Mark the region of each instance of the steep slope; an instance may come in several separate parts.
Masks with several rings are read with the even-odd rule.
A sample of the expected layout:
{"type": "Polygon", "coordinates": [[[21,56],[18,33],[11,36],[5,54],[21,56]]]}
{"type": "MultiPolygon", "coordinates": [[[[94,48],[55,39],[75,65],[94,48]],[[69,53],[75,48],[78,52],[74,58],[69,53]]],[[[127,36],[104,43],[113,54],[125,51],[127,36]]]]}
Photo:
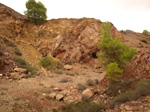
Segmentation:
{"type": "MultiPolygon", "coordinates": [[[[49,55],[51,55],[61,60],[66,63],[69,62],[79,62],[81,61],[86,62],[94,58],[96,58],[96,53],[98,53],[99,49],[97,48],[97,44],[101,35],[99,32],[100,25],[103,23],[99,20],[87,18],[77,19],[56,19],[48,21],[41,25],[36,25],[25,20],[25,17],[21,15],[7,7],[2,5],[0,8],[1,12],[0,13],[0,19],[4,21],[0,23],[0,33],[1,35],[13,40],[13,41],[23,53],[23,57],[30,63],[32,62],[31,61],[28,60],[34,60],[36,59],[42,57],[39,55],[34,59],[33,55],[34,57],[35,52],[39,52],[40,53],[44,56],[49,55]],[[29,52],[32,53],[31,57],[26,58],[27,54],[29,54],[29,52]],[[23,50],[21,46],[25,46],[26,43],[26,50],[23,50]],[[4,17],[9,19],[3,19],[4,17]],[[7,12],[11,12],[12,13],[7,13],[7,12]],[[4,11],[7,10],[9,11],[4,11]],[[35,49],[34,51],[32,50],[35,49]]],[[[124,40],[124,36],[115,28],[113,24],[112,23],[111,32],[113,37],[118,36],[123,42],[124,40]]],[[[36,64],[37,62],[35,61],[31,63],[36,64]]]]}

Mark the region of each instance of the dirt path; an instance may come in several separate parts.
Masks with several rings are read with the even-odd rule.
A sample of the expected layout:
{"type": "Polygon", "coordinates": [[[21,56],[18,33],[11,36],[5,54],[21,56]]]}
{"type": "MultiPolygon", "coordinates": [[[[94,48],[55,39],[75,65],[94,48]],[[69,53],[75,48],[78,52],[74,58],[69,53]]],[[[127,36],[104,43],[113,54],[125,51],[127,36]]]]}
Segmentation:
{"type": "Polygon", "coordinates": [[[95,80],[96,79],[100,81],[105,75],[105,73],[98,73],[99,70],[95,69],[78,66],[76,66],[70,71],[59,70],[53,71],[47,75],[46,76],[42,75],[32,78],[17,80],[4,80],[0,79],[0,112],[51,112],[53,108],[57,108],[61,106],[64,103],[62,102],[56,101],[49,98],[48,96],[52,91],[54,87],[55,87],[59,88],[63,90],[67,89],[71,87],[76,88],[78,83],[86,84],[86,81],[89,79],[95,80]],[[60,83],[62,79],[67,79],[69,80],[65,83],[60,83]]]}

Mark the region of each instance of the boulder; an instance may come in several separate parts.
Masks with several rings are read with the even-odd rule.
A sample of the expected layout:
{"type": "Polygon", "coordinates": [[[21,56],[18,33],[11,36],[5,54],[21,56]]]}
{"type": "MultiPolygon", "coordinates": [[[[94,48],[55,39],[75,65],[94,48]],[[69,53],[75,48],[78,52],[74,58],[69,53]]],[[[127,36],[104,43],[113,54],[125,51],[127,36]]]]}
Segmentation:
{"type": "Polygon", "coordinates": [[[16,72],[23,73],[27,73],[27,69],[21,68],[15,68],[14,71],[16,72]]]}
{"type": "Polygon", "coordinates": [[[54,99],[55,98],[57,94],[53,92],[54,93],[50,93],[49,96],[50,98],[54,99]]]}
{"type": "Polygon", "coordinates": [[[94,94],[93,93],[90,89],[85,89],[82,93],[82,95],[88,97],[86,98],[91,98],[94,94]]]}
{"type": "Polygon", "coordinates": [[[64,68],[66,70],[70,70],[74,67],[71,65],[65,65],[64,68]]]}
{"type": "Polygon", "coordinates": [[[65,95],[59,93],[59,94],[56,95],[56,100],[60,101],[61,100],[63,99],[65,95]]]}

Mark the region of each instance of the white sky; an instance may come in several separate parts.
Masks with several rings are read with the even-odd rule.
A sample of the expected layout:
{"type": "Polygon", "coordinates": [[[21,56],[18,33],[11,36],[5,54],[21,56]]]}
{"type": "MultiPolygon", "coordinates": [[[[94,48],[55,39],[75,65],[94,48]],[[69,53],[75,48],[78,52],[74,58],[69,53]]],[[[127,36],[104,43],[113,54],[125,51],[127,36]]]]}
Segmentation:
{"type": "MultiPolygon", "coordinates": [[[[47,13],[48,19],[67,18],[79,18],[86,17],[99,19],[102,21],[109,21],[113,23],[118,30],[128,30],[126,29],[132,30],[136,32],[141,32],[145,29],[149,31],[150,31],[150,0],[40,0],[45,6],[47,9],[47,13]]],[[[27,0],[0,0],[0,3],[2,3],[6,5],[23,14],[25,13],[23,13],[26,9],[25,4],[27,0]]],[[[35,0],[37,1],[39,0],[35,0]]]]}

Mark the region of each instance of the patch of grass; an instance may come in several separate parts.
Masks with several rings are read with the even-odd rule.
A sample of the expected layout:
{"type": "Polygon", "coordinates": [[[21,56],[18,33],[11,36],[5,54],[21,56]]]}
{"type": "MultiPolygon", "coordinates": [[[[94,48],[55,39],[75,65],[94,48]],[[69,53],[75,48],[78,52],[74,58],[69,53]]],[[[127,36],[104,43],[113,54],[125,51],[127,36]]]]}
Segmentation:
{"type": "Polygon", "coordinates": [[[125,102],[129,101],[136,100],[142,96],[145,96],[150,94],[150,81],[149,81],[141,80],[143,81],[139,81],[136,85],[134,89],[135,90],[125,92],[120,94],[115,97],[114,98],[111,102],[110,104],[110,108],[114,108],[116,106],[114,105],[119,105],[125,102]]]}
{"type": "Polygon", "coordinates": [[[27,71],[30,73],[26,75],[27,78],[35,76],[38,76],[40,74],[37,74],[38,68],[34,67],[30,65],[25,65],[20,67],[27,69],[27,71]]]}
{"type": "Polygon", "coordinates": [[[57,69],[61,68],[61,64],[53,59],[52,57],[47,57],[49,56],[45,57],[44,58],[40,60],[39,64],[48,70],[57,69]]]}
{"type": "Polygon", "coordinates": [[[126,80],[119,82],[113,82],[108,85],[108,89],[106,90],[106,94],[110,96],[117,96],[115,95],[119,94],[119,89],[121,93],[122,92],[128,91],[127,90],[130,84],[130,82],[126,80]]]}
{"type": "Polygon", "coordinates": [[[75,75],[74,73],[68,73],[67,71],[66,75],[72,76],[76,76],[75,75]]]}
{"type": "Polygon", "coordinates": [[[22,54],[19,49],[15,47],[14,49],[14,53],[19,56],[22,56],[22,54]]]}
{"type": "Polygon", "coordinates": [[[103,105],[101,102],[97,104],[96,103],[88,102],[84,102],[83,103],[73,104],[75,103],[70,104],[67,104],[64,108],[63,106],[63,111],[61,112],[99,112],[105,109],[104,103],[103,105]]]}
{"type": "Polygon", "coordinates": [[[20,57],[16,57],[16,61],[17,61],[19,65],[27,65],[26,61],[22,58],[20,57]]]}
{"type": "Polygon", "coordinates": [[[79,83],[78,85],[77,83],[77,89],[79,89],[81,91],[85,90],[87,87],[83,84],[79,83]]]}
{"type": "Polygon", "coordinates": [[[62,83],[66,83],[70,81],[67,79],[63,79],[58,82],[62,83]]]}
{"type": "Polygon", "coordinates": [[[18,63],[18,65],[19,67],[27,69],[27,71],[30,73],[26,74],[27,79],[29,77],[31,77],[37,75],[39,74],[37,74],[38,68],[32,66],[26,63],[26,62],[23,58],[19,57],[17,57],[16,60],[18,63]]]}
{"type": "Polygon", "coordinates": [[[95,84],[94,80],[90,79],[89,78],[86,82],[87,85],[90,86],[95,86],[95,84]]]}

